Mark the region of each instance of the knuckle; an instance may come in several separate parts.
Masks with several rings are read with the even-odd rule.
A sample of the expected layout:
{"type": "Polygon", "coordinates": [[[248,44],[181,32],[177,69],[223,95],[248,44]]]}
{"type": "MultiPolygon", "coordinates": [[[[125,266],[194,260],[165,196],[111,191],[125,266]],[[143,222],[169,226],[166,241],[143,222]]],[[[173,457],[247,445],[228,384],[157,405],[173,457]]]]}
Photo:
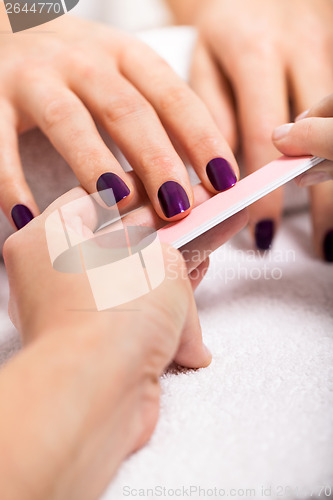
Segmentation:
{"type": "Polygon", "coordinates": [[[116,123],[130,117],[134,117],[142,114],[150,108],[148,102],[142,97],[133,92],[123,92],[114,97],[109,100],[104,109],[104,119],[109,123],[116,123]]]}
{"type": "Polygon", "coordinates": [[[76,105],[71,98],[63,94],[58,95],[53,97],[48,101],[44,107],[43,113],[42,120],[45,130],[48,130],[68,120],[69,117],[73,115],[76,111],[76,105]]]}
{"type": "Polygon", "coordinates": [[[261,71],[266,68],[274,67],[275,62],[279,60],[279,56],[276,43],[274,39],[268,39],[264,37],[255,37],[251,38],[244,38],[243,45],[241,48],[237,47],[237,51],[234,50],[234,54],[241,53],[245,55],[242,57],[235,57],[232,59],[232,63],[236,71],[238,70],[243,71],[244,68],[248,69],[259,68],[261,71]]]}
{"type": "Polygon", "coordinates": [[[200,131],[196,133],[193,133],[193,145],[195,150],[199,150],[210,155],[214,151],[219,151],[221,144],[221,139],[216,136],[217,135],[212,134],[208,134],[204,131],[200,131]]]}
{"type": "Polygon", "coordinates": [[[160,97],[159,102],[159,106],[162,111],[166,111],[184,106],[189,103],[189,99],[191,95],[191,92],[188,87],[184,84],[180,83],[167,88],[165,90],[160,97]]]}
{"type": "Polygon", "coordinates": [[[149,46],[143,42],[139,40],[131,40],[124,45],[120,54],[119,63],[121,68],[131,66],[135,60],[138,64],[138,62],[143,61],[149,62],[149,66],[154,69],[157,75],[162,70],[170,71],[170,67],[168,63],[149,46]]]}
{"type": "Polygon", "coordinates": [[[43,70],[35,63],[37,62],[30,60],[32,61],[26,61],[26,68],[27,68],[22,77],[24,81],[24,85],[28,88],[39,87],[44,78],[43,70]]]}
{"type": "Polygon", "coordinates": [[[138,60],[140,61],[142,57],[143,53],[142,55],[143,50],[145,50],[145,45],[144,48],[142,42],[136,43],[131,42],[133,41],[129,41],[123,45],[121,51],[120,50],[119,62],[121,67],[126,67],[126,65],[131,65],[134,61],[138,60]]]}
{"type": "Polygon", "coordinates": [[[75,70],[80,74],[82,78],[87,79],[91,79],[95,76],[96,72],[96,63],[92,57],[87,57],[87,49],[84,47],[76,47],[72,49],[69,59],[68,60],[71,68],[75,68],[75,70]]]}
{"type": "Polygon", "coordinates": [[[98,165],[109,164],[111,160],[106,158],[101,155],[101,151],[97,148],[90,148],[83,150],[77,150],[74,154],[74,163],[80,166],[80,171],[82,172],[83,178],[79,180],[81,180],[85,186],[94,186],[96,183],[96,173],[98,165]]]}
{"type": "Polygon", "coordinates": [[[173,171],[177,162],[173,156],[171,155],[169,151],[151,147],[142,150],[139,154],[139,161],[143,168],[147,172],[154,172],[154,175],[158,175],[165,176],[165,173],[173,171]]]}

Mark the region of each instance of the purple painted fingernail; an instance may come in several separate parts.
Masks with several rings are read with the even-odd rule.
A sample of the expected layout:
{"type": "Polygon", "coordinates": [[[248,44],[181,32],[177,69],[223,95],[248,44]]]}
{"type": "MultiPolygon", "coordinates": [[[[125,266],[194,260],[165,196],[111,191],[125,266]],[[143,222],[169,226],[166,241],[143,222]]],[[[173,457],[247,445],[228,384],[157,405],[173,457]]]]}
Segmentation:
{"type": "Polygon", "coordinates": [[[221,192],[229,189],[235,185],[237,181],[237,178],[233,169],[228,161],[223,158],[215,158],[209,162],[206,169],[207,175],[211,183],[216,190],[221,192]]]}
{"type": "Polygon", "coordinates": [[[255,231],[255,239],[258,249],[263,250],[267,250],[271,247],[274,235],[274,221],[270,219],[265,219],[256,224],[255,231]]]}
{"type": "Polygon", "coordinates": [[[119,202],[130,194],[130,190],[123,180],[117,175],[113,173],[109,172],[108,173],[102,174],[97,181],[97,189],[102,199],[109,208],[119,202]]]}
{"type": "Polygon", "coordinates": [[[184,212],[190,208],[190,202],[186,192],[181,185],[174,181],[166,181],[160,188],[158,192],[158,196],[161,207],[166,217],[170,218],[183,212],[184,212]]]}
{"type": "Polygon", "coordinates": [[[11,211],[11,216],[18,230],[21,229],[31,221],[34,217],[29,208],[24,205],[20,204],[18,204],[13,207],[11,211]]]}
{"type": "Polygon", "coordinates": [[[326,261],[329,262],[333,262],[333,229],[327,233],[325,237],[323,246],[324,248],[324,256],[326,261]]]}

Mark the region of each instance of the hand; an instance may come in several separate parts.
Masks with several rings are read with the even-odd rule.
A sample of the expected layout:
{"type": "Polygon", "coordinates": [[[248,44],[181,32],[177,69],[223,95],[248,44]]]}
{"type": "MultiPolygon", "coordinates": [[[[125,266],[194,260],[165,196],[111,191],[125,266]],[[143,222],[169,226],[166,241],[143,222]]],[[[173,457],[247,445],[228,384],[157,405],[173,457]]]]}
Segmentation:
{"type": "MultiPolygon", "coordinates": [[[[103,234],[105,230],[97,231],[106,212],[81,188],[76,188],[60,198],[50,205],[43,215],[31,222],[19,232],[12,235],[5,243],[3,252],[11,287],[11,298],[9,310],[15,326],[22,332],[23,340],[29,341],[39,336],[41,332],[52,330],[52,325],[57,321],[57,329],[72,323],[73,311],[96,308],[91,292],[86,290],[84,283],[88,284],[85,276],[59,273],[52,269],[43,225],[50,214],[60,207],[69,206],[71,211],[67,215],[70,225],[79,236],[84,235],[84,239],[103,234]],[[22,287],[23,275],[29,275],[32,285],[26,288],[22,287]],[[12,266],[9,258],[12,254],[17,258],[12,266]],[[69,290],[74,287],[80,292],[74,294],[69,290]],[[37,293],[40,288],[44,288],[43,294],[37,293]],[[25,261],[21,251],[22,246],[24,249],[25,261]],[[79,201],[75,204],[67,205],[75,200],[79,201]],[[35,294],[32,286],[37,286],[35,294]],[[38,277],[35,268],[40,270],[38,277]],[[23,294],[22,300],[19,294],[23,294]]],[[[247,212],[243,211],[194,240],[181,249],[185,258],[188,275],[195,289],[208,268],[210,254],[228,240],[247,223],[247,212]]],[[[123,217],[122,221],[125,226],[147,226],[157,230],[166,224],[157,215],[151,205],[148,204],[123,217]]],[[[207,200],[211,195],[201,184],[194,187],[195,206],[207,200]]],[[[61,236],[55,231],[55,241],[61,236]]],[[[131,175],[133,182],[135,182],[135,175],[131,175]]]]}
{"type": "Polygon", "coordinates": [[[87,285],[81,277],[59,275],[50,269],[45,242],[42,237],[43,221],[39,219],[35,226],[29,225],[29,230],[8,244],[6,252],[11,281],[12,299],[19,311],[23,335],[33,327],[24,317],[28,305],[33,308],[34,324],[42,334],[0,373],[0,444],[2,452],[0,459],[2,473],[1,488],[3,498],[14,500],[34,500],[74,498],[85,500],[98,498],[125,457],[149,440],[157,420],[159,407],[159,376],[174,356],[181,357],[183,364],[196,368],[210,364],[210,354],[204,349],[190,284],[186,277],[186,269],[179,252],[165,249],[166,278],[160,287],[143,298],[127,304],[127,310],[107,313],[68,311],[72,306],[90,306],[90,300],[87,293],[87,285]],[[53,316],[46,322],[42,319],[46,311],[53,316]],[[31,301],[28,297],[29,293],[35,296],[31,301]],[[23,251],[22,243],[28,245],[23,251]],[[173,274],[167,272],[172,266],[173,274]]]}
{"type": "MultiPolygon", "coordinates": [[[[17,141],[18,134],[37,126],[41,129],[72,168],[81,184],[89,194],[100,190],[102,199],[109,206],[117,202],[121,208],[125,207],[135,195],[131,177],[125,173],[102,139],[95,125],[95,121],[101,125],[118,145],[142,181],[154,208],[161,218],[174,220],[187,216],[193,204],[193,192],[185,166],[169,137],[173,138],[182,154],[191,162],[205,187],[213,193],[231,187],[236,181],[237,165],[232,152],[201,101],[155,52],[137,39],[102,25],[78,20],[70,16],[64,16],[47,24],[52,32],[44,33],[45,28],[36,28],[26,33],[1,35],[0,44],[0,162],[1,206],[6,215],[19,229],[39,212],[22,172],[17,141]],[[113,188],[114,199],[101,191],[113,188]],[[215,157],[224,157],[228,161],[211,162],[215,157]]],[[[4,6],[1,2],[0,13],[4,14],[4,6]]]]}
{"type": "MultiPolygon", "coordinates": [[[[11,295],[10,314],[29,347],[8,365],[0,375],[0,401],[7,401],[0,416],[0,441],[4,459],[1,468],[4,480],[2,490],[7,498],[25,500],[51,498],[79,498],[83,500],[98,497],[123,459],[149,439],[157,420],[159,401],[159,389],[158,378],[172,359],[185,366],[197,368],[210,364],[211,356],[204,346],[188,273],[197,268],[203,275],[207,266],[208,252],[231,236],[247,222],[246,214],[238,214],[197,240],[195,259],[189,259],[186,266],[179,252],[169,247],[164,249],[165,269],[166,275],[162,284],[148,295],[126,304],[122,310],[97,312],[85,275],[60,273],[52,269],[44,229],[46,219],[52,212],[74,200],[80,201],[72,215],[73,230],[79,229],[89,236],[98,224],[98,208],[81,188],[76,188],[49,207],[47,211],[8,239],[4,247],[4,256],[9,277],[11,295]],[[25,466],[24,471],[18,467],[17,455],[25,466]],[[31,447],[35,452],[31,460],[31,447]],[[13,425],[20,418],[20,425],[13,425]],[[25,379],[23,392],[21,381],[25,379]]],[[[129,218],[129,223],[150,224],[155,221],[161,222],[152,208],[146,207],[129,218]]],[[[200,185],[196,190],[196,198],[202,200],[210,196],[200,185]]],[[[194,242],[185,249],[190,257],[194,242]]],[[[197,275],[192,281],[195,286],[199,280],[197,275]]]]}
{"type": "MultiPolygon", "coordinates": [[[[331,55],[333,50],[333,4],[331,0],[220,0],[183,0],[182,22],[185,21],[184,9],[187,4],[189,19],[199,28],[199,43],[193,59],[192,76],[192,87],[207,105],[225,137],[235,148],[238,136],[237,123],[239,123],[241,144],[247,175],[275,158],[277,154],[271,141],[271,135],[274,128],[290,120],[290,113],[295,116],[307,109],[331,91],[333,82],[333,64],[331,55]]],[[[258,248],[268,249],[280,221],[283,191],[278,190],[253,205],[250,210],[251,226],[258,248]]],[[[332,229],[331,200],[333,196],[333,185],[323,185],[314,187],[311,193],[314,224],[314,238],[317,249],[322,256],[322,243],[326,232],[332,229]],[[324,223],[318,226],[319,218],[324,223]]],[[[177,13],[176,0],[169,0],[177,13]]]]}
{"type": "MultiPolygon", "coordinates": [[[[33,500],[69,498],[92,499],[99,496],[123,459],[147,441],[153,431],[158,416],[159,398],[158,378],[171,360],[192,368],[204,367],[210,363],[211,355],[204,346],[188,273],[196,269],[204,274],[209,253],[247,223],[246,213],[240,213],[196,240],[196,253],[193,242],[183,249],[188,257],[187,268],[179,252],[170,247],[164,248],[165,278],[162,284],[148,295],[127,304],[122,309],[97,312],[85,275],[60,273],[52,269],[45,234],[45,220],[51,213],[73,201],[78,201],[71,215],[72,229],[89,237],[98,225],[98,207],[82,188],[76,188],[55,202],[40,216],[8,239],[4,247],[4,255],[10,283],[10,314],[28,347],[0,372],[0,401],[2,409],[0,417],[0,442],[3,497],[14,499],[33,500]]],[[[147,225],[162,223],[151,206],[145,207],[126,217],[128,224],[147,225]]],[[[196,201],[202,201],[210,196],[201,185],[195,188],[196,201]]],[[[197,275],[191,281],[195,287],[199,281],[197,275]]]]}
{"type": "MultiPolygon", "coordinates": [[[[318,165],[300,176],[295,180],[300,187],[308,187],[320,183],[333,180],[333,94],[331,94],[296,119],[296,123],[285,124],[277,128],[273,134],[273,141],[276,147],[284,154],[292,156],[305,155],[314,155],[329,160],[318,165]]],[[[326,198],[317,201],[318,205],[323,204],[322,210],[317,210],[317,218],[315,222],[315,226],[321,228],[320,233],[324,234],[325,229],[327,226],[327,219],[331,221],[331,227],[333,227],[333,198],[329,196],[331,190],[332,182],[327,182],[322,194],[326,194],[326,198]]],[[[333,262],[333,230],[329,230],[325,236],[324,243],[324,256],[327,261],[333,262]]]]}

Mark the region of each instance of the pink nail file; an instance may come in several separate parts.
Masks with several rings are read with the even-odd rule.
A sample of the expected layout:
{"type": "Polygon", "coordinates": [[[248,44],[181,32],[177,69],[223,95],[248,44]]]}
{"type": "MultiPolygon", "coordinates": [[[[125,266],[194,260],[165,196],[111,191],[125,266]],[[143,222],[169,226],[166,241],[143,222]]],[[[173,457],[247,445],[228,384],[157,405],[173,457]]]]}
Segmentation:
{"type": "Polygon", "coordinates": [[[175,223],[170,223],[158,231],[160,241],[170,244],[176,248],[181,247],[235,214],[304,172],[325,160],[317,157],[286,157],[284,156],[270,163],[248,176],[238,182],[234,187],[227,191],[218,194],[202,204],[193,209],[191,213],[184,219],[175,223]]]}

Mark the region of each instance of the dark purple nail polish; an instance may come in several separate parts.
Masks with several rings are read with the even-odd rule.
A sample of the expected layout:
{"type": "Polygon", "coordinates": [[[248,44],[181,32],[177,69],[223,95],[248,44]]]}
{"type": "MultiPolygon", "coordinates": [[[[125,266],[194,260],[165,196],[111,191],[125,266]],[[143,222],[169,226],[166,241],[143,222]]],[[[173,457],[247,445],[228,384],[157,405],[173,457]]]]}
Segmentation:
{"type": "Polygon", "coordinates": [[[130,190],[123,180],[119,176],[113,173],[109,172],[108,173],[102,174],[97,181],[97,189],[102,199],[105,203],[109,207],[113,206],[120,201],[125,198],[130,194],[130,190]]]}
{"type": "Polygon", "coordinates": [[[228,161],[223,158],[215,158],[209,162],[206,169],[207,175],[211,183],[216,190],[221,192],[229,189],[235,185],[237,181],[237,178],[233,169],[228,161]]]}
{"type": "Polygon", "coordinates": [[[255,239],[258,249],[263,250],[267,250],[271,247],[274,235],[274,221],[270,219],[266,219],[261,221],[256,224],[255,229],[255,239]]]}
{"type": "Polygon", "coordinates": [[[170,218],[183,212],[184,212],[190,208],[190,204],[189,199],[184,189],[181,185],[174,181],[166,181],[160,188],[158,192],[158,196],[162,210],[167,218],[170,218]]]}
{"type": "Polygon", "coordinates": [[[29,208],[24,205],[18,204],[13,207],[11,211],[11,215],[14,222],[18,230],[21,229],[31,221],[34,217],[29,208]]]}
{"type": "Polygon", "coordinates": [[[333,229],[327,233],[325,237],[323,246],[324,250],[324,256],[326,261],[329,262],[333,262],[333,229]]]}

